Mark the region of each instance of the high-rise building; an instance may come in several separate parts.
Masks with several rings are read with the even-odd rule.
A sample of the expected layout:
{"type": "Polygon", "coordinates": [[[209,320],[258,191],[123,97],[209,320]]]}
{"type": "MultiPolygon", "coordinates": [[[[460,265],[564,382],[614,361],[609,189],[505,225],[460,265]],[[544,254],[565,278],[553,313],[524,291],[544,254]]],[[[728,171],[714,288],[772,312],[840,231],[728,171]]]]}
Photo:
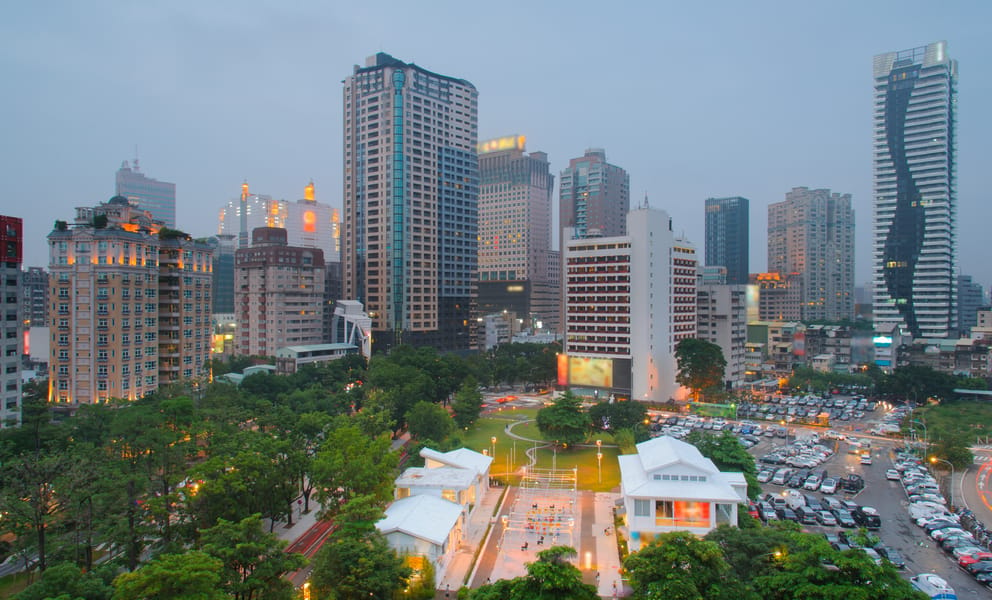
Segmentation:
{"type": "Polygon", "coordinates": [[[252,247],[237,250],[235,255],[236,269],[235,301],[237,325],[235,339],[237,354],[252,356],[274,356],[277,350],[286,346],[316,344],[328,341],[324,336],[325,284],[326,271],[322,251],[318,248],[289,247],[285,228],[264,227],[253,230],[252,247]]]}
{"type": "Polygon", "coordinates": [[[565,290],[564,351],[559,357],[559,384],[592,391],[601,398],[612,395],[647,401],[664,402],[677,396],[675,349],[680,340],[696,337],[697,258],[693,244],[674,235],[670,217],[664,211],[647,208],[639,208],[628,213],[625,236],[580,238],[566,231],[564,248],[565,290]]]}
{"type": "Polygon", "coordinates": [[[47,327],[49,280],[47,271],[40,267],[30,267],[22,272],[22,314],[26,327],[47,327]]]}
{"type": "Polygon", "coordinates": [[[745,371],[745,348],[747,340],[747,290],[745,285],[733,285],[711,281],[712,278],[701,272],[697,289],[696,324],[697,338],[719,345],[726,361],[724,380],[733,386],[744,381],[745,371]]]}
{"type": "Polygon", "coordinates": [[[167,227],[172,228],[176,227],[176,184],[161,181],[148,177],[140,171],[138,159],[136,157],[131,166],[125,160],[116,174],[116,195],[124,197],[135,207],[150,212],[154,219],[161,222],[167,227]]]}
{"type": "Polygon", "coordinates": [[[477,276],[479,167],[477,156],[478,92],[470,82],[432,72],[380,52],[355,69],[343,82],[344,108],[342,270],[344,299],[361,301],[373,324],[375,346],[383,349],[402,342],[452,350],[469,349],[472,336],[472,306],[477,276]]]}
{"type": "Polygon", "coordinates": [[[606,153],[603,148],[587,149],[583,157],[571,159],[568,167],[561,172],[559,197],[560,229],[571,228],[573,237],[580,238],[596,236],[610,237],[626,235],[626,220],[630,207],[629,176],[625,170],[606,161],[606,153]]]}
{"type": "Polygon", "coordinates": [[[801,280],[801,298],[800,313],[802,321],[849,320],[854,319],[854,215],[850,194],[831,193],[828,189],[810,189],[798,186],[787,193],[785,201],[768,205],[768,270],[784,274],[798,273],[801,280]]]}
{"type": "Polygon", "coordinates": [[[315,187],[312,181],[304,188],[304,198],[293,202],[273,199],[270,195],[250,194],[248,183],[243,183],[240,200],[231,200],[219,213],[218,235],[236,235],[238,239],[237,248],[247,248],[250,244],[251,232],[260,227],[273,227],[286,229],[290,246],[322,249],[326,261],[337,262],[340,249],[340,214],[337,208],[315,201],[315,187]]]}
{"type": "Polygon", "coordinates": [[[135,399],[156,390],[160,383],[202,377],[208,373],[211,325],[210,319],[212,262],[212,248],[179,231],[167,229],[148,212],[133,206],[123,197],[117,196],[93,208],[77,208],[74,227],[61,220],[48,236],[50,252],[50,296],[52,304],[49,373],[49,400],[56,403],[75,405],[105,402],[112,398],[135,399]]]}
{"type": "Polygon", "coordinates": [[[757,293],[757,313],[756,318],[748,320],[775,321],[785,321],[792,322],[801,320],[802,281],[798,273],[783,274],[775,272],[751,274],[750,285],[754,287],[757,293]]]}
{"type": "Polygon", "coordinates": [[[957,296],[958,324],[962,337],[970,334],[971,329],[977,325],[978,310],[988,305],[985,301],[984,290],[980,283],[974,282],[970,275],[958,275],[957,282],[957,296]]]}
{"type": "Polygon", "coordinates": [[[21,218],[0,215],[0,302],[2,306],[2,321],[0,321],[0,348],[3,352],[0,356],[0,428],[15,427],[21,422],[21,360],[24,353],[24,336],[21,294],[21,268],[23,252],[23,223],[21,218]]]}
{"type": "Polygon", "coordinates": [[[876,327],[892,323],[914,338],[947,338],[956,334],[956,95],[958,64],[947,55],[946,42],[942,41],[911,49],[874,56],[874,235],[873,244],[874,320],[876,327]]]}
{"type": "Polygon", "coordinates": [[[537,322],[547,327],[557,320],[560,309],[559,281],[552,278],[548,268],[551,249],[551,207],[554,177],[550,172],[547,155],[542,152],[525,153],[525,136],[509,136],[479,143],[480,185],[478,207],[478,310],[481,315],[506,312],[523,322],[523,329],[533,331],[537,322]]]}
{"type": "Polygon", "coordinates": [[[235,252],[237,248],[237,236],[233,234],[219,234],[210,240],[214,248],[213,271],[213,299],[212,313],[217,314],[235,314],[235,252]]]}
{"type": "Polygon", "coordinates": [[[749,199],[741,197],[728,197],[726,198],[710,198],[705,201],[705,261],[707,266],[724,266],[727,271],[727,284],[742,285],[749,283],[749,199]]]}

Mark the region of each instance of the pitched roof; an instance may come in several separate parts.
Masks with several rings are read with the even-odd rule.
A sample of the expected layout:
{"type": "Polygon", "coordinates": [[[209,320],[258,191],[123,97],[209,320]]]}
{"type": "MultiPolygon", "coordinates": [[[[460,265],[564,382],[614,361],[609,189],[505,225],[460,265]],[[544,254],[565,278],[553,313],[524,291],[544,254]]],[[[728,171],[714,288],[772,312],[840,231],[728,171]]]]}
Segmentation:
{"type": "Polygon", "coordinates": [[[446,466],[437,468],[415,467],[408,468],[402,472],[395,482],[396,487],[404,488],[419,487],[442,487],[446,489],[454,489],[461,490],[469,488],[475,479],[475,473],[469,469],[446,466]]]}
{"type": "Polygon", "coordinates": [[[653,471],[665,466],[676,464],[688,464],[696,469],[712,473],[718,473],[719,471],[711,460],[703,456],[695,446],[669,436],[661,436],[636,445],[637,455],[644,471],[653,471]]]}
{"type": "Polygon", "coordinates": [[[493,458],[465,448],[462,448],[448,452],[443,453],[427,448],[423,448],[420,452],[420,456],[428,460],[433,460],[452,467],[468,469],[477,474],[481,475],[487,472],[492,462],[493,458]]]}
{"type": "Polygon", "coordinates": [[[695,446],[668,436],[662,436],[637,445],[637,455],[622,455],[618,457],[623,494],[627,496],[705,501],[738,502],[744,501],[731,485],[744,482],[743,474],[719,471],[710,459],[703,456],[695,446]],[[674,465],[687,465],[693,471],[706,473],[706,481],[679,481],[654,479],[654,472],[674,465]]]}
{"type": "Polygon", "coordinates": [[[395,532],[401,532],[416,538],[423,539],[437,545],[442,545],[458,521],[462,513],[462,506],[432,495],[415,495],[393,502],[386,510],[386,516],[376,524],[377,529],[384,535],[395,532]]]}

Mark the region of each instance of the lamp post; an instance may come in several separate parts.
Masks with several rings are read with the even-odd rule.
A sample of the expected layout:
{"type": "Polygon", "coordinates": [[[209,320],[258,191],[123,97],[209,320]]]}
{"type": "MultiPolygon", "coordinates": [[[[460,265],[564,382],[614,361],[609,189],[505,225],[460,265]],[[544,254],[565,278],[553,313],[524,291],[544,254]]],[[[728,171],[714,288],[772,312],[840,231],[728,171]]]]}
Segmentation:
{"type": "Polygon", "coordinates": [[[602,479],[601,464],[603,455],[601,451],[602,441],[599,439],[596,440],[597,450],[598,474],[598,482],[602,484],[602,479]]]}
{"type": "Polygon", "coordinates": [[[952,463],[944,459],[939,458],[935,456],[931,456],[930,459],[931,464],[935,464],[939,462],[943,463],[949,466],[951,471],[950,476],[950,481],[948,485],[948,503],[951,508],[953,508],[953,493],[954,475],[954,467],[952,463]]]}
{"type": "Polygon", "coordinates": [[[310,581],[304,583],[302,587],[303,595],[303,600],[311,600],[310,589],[310,581]]]}
{"type": "Polygon", "coordinates": [[[910,424],[919,424],[924,430],[924,440],[923,457],[927,456],[929,448],[928,439],[928,432],[925,423],[919,420],[913,419],[910,424]]]}
{"type": "Polygon", "coordinates": [[[491,448],[490,455],[495,461],[495,453],[496,437],[492,436],[490,442],[491,440],[491,448]]]}

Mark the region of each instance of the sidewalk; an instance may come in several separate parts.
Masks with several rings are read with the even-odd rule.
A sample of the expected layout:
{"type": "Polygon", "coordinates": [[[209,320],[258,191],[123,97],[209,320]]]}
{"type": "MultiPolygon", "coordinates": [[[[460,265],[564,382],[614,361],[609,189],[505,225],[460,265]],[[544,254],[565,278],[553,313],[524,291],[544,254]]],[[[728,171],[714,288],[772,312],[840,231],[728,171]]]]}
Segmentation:
{"type": "MultiPolygon", "coordinates": [[[[467,523],[465,534],[451,562],[448,566],[444,575],[436,584],[436,588],[441,591],[450,589],[452,594],[462,587],[467,577],[475,566],[473,562],[476,548],[482,547],[485,542],[485,536],[491,522],[495,528],[497,518],[494,514],[498,503],[503,496],[504,488],[492,487],[480,504],[476,506],[467,523]]],[[[483,559],[481,551],[478,558],[483,559]]]]}

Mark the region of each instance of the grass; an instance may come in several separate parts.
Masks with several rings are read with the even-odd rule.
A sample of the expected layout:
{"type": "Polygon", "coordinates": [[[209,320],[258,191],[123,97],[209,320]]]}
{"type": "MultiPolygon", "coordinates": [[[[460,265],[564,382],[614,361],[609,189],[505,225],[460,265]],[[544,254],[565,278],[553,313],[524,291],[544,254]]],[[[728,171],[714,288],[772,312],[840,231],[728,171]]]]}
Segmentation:
{"type": "Polygon", "coordinates": [[[26,573],[14,573],[0,578],[0,598],[9,598],[22,591],[28,586],[28,579],[29,575],[26,573]]]}
{"type": "MultiPolygon", "coordinates": [[[[541,440],[542,436],[532,420],[536,418],[537,409],[520,409],[509,408],[485,415],[475,425],[462,434],[463,446],[479,452],[493,450],[492,438],[496,437],[494,461],[491,470],[493,477],[504,477],[507,472],[516,473],[529,462],[525,452],[536,444],[513,438],[506,434],[505,428],[515,422],[531,420],[513,427],[514,434],[527,438],[541,440]]],[[[619,453],[617,448],[606,447],[602,448],[602,481],[600,481],[596,446],[586,447],[581,446],[560,450],[555,454],[550,447],[537,450],[537,467],[550,469],[556,463],[558,468],[578,468],[578,489],[597,491],[608,491],[620,484],[619,470],[616,458],[619,453]]],[[[613,443],[612,435],[599,434],[587,441],[592,445],[596,439],[601,439],[606,446],[613,443]]],[[[537,443],[539,447],[547,442],[537,443]]],[[[510,477],[514,484],[516,478],[510,477]]]]}
{"type": "Polygon", "coordinates": [[[918,410],[912,418],[925,421],[931,441],[938,439],[945,433],[964,433],[969,444],[979,442],[983,443],[988,436],[992,436],[992,404],[984,401],[976,401],[960,400],[927,407],[918,410]]]}

